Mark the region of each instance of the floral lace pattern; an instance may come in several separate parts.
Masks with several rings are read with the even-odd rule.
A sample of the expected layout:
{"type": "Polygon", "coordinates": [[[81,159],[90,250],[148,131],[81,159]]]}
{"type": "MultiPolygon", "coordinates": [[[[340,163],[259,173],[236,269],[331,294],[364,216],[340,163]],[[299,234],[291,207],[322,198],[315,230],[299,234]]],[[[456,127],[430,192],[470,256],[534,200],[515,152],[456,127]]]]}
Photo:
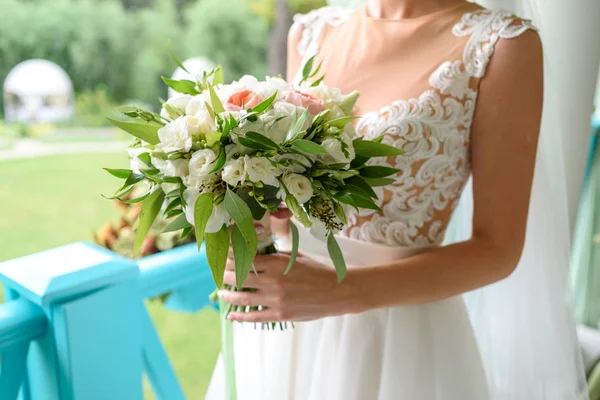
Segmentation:
{"type": "MultiPolygon", "coordinates": [[[[396,101],[378,111],[365,114],[357,124],[357,130],[368,140],[384,136],[383,142],[404,149],[406,155],[370,160],[370,164],[389,166],[399,169],[393,184],[375,188],[383,214],[369,210],[349,215],[348,224],[341,234],[357,240],[393,246],[425,247],[438,245],[442,242],[448,222],[471,172],[470,157],[470,131],[476,104],[479,79],[483,77],[495,45],[500,38],[514,38],[529,29],[535,29],[529,21],[522,20],[503,10],[492,11],[483,9],[465,14],[452,30],[457,37],[470,35],[461,60],[443,62],[431,75],[429,81],[431,88],[416,98],[396,101]]],[[[298,51],[304,59],[318,52],[318,38],[326,24],[337,25],[347,20],[350,11],[328,7],[295,19],[306,26],[298,51]]]]}

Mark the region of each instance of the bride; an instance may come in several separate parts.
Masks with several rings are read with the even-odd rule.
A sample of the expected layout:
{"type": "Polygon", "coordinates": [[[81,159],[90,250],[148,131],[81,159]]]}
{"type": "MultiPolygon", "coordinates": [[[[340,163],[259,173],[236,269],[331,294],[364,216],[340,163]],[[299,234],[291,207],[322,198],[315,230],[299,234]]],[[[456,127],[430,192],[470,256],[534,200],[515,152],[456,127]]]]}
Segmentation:
{"type": "MultiPolygon", "coordinates": [[[[568,306],[563,303],[564,283],[552,265],[566,260],[551,256],[563,243],[531,235],[532,215],[537,216],[537,232],[553,238],[549,221],[562,215],[531,212],[527,226],[543,100],[543,57],[540,39],[532,24],[505,11],[487,9],[463,0],[371,0],[356,9],[326,7],[298,17],[289,35],[289,79],[293,79],[304,62],[315,54],[329,86],[362,93],[355,113],[362,116],[356,129],[367,138],[383,137],[383,142],[406,150],[406,155],[376,161],[400,170],[394,183],[379,190],[379,204],[385,213],[365,212],[352,216],[338,239],[350,269],[344,282],[338,285],[325,245],[300,228],[301,252],[290,275],[283,275],[290,256],[285,253],[256,257],[257,275],[248,277],[247,286],[258,290],[250,293],[221,292],[222,297],[231,304],[247,306],[264,305],[265,311],[229,314],[230,320],[244,322],[299,321],[288,331],[262,331],[249,324],[236,324],[235,345],[237,391],[239,400],[572,400],[585,398],[585,386],[568,306]],[[472,233],[460,227],[472,193],[472,233]],[[452,233],[455,244],[442,245],[452,233]],[[465,206],[457,208],[462,194],[465,206]]],[[[218,365],[206,399],[224,400],[222,366],[218,365]]],[[[533,186],[533,202],[542,209],[538,183],[533,186]]],[[[278,232],[283,248],[289,246],[285,227],[278,232]]],[[[224,282],[235,285],[235,273],[228,270],[224,282]]]]}

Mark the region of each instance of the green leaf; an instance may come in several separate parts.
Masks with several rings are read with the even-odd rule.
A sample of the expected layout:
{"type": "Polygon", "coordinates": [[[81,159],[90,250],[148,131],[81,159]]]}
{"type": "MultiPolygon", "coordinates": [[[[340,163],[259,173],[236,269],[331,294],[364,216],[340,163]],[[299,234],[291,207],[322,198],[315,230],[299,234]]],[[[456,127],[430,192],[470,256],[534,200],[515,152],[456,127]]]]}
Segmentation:
{"type": "Polygon", "coordinates": [[[337,275],[338,281],[341,283],[347,275],[347,270],[345,261],[343,255],[339,246],[332,232],[330,232],[327,237],[327,246],[330,257],[335,267],[337,275]]]}
{"type": "Polygon", "coordinates": [[[221,288],[223,284],[223,279],[226,266],[230,242],[229,234],[226,226],[225,225],[216,233],[206,233],[205,238],[205,247],[208,263],[212,273],[217,288],[221,288]]]}
{"type": "Polygon", "coordinates": [[[289,262],[284,274],[286,275],[290,272],[293,265],[297,257],[299,244],[299,233],[297,227],[290,220],[289,225],[291,231],[292,245],[289,262]]]}
{"type": "Polygon", "coordinates": [[[307,228],[311,227],[312,223],[309,217],[304,208],[300,205],[295,197],[287,192],[286,188],[286,195],[285,202],[289,209],[293,214],[296,219],[300,222],[307,228]]]}
{"type": "Polygon", "coordinates": [[[260,114],[265,111],[272,105],[276,98],[278,94],[276,91],[274,94],[267,99],[262,102],[255,107],[248,110],[249,112],[253,112],[259,114],[260,114]]]}
{"type": "Polygon", "coordinates": [[[166,194],[166,196],[167,198],[178,197],[180,196],[180,189],[178,188],[179,189],[175,189],[166,194]]]}
{"type": "Polygon", "coordinates": [[[298,138],[298,137],[302,131],[305,124],[308,118],[309,113],[309,109],[307,107],[300,117],[298,117],[295,115],[293,123],[292,122],[291,127],[286,136],[286,142],[292,141],[298,138]]]}
{"type": "Polygon", "coordinates": [[[301,140],[296,140],[293,144],[301,150],[308,153],[313,154],[328,154],[328,152],[324,147],[317,143],[307,140],[299,139],[301,140]]]}
{"type": "Polygon", "coordinates": [[[395,179],[391,178],[364,178],[365,181],[372,187],[386,186],[391,184],[395,182],[395,179]]]}
{"type": "Polygon", "coordinates": [[[264,135],[257,132],[254,132],[250,131],[245,134],[245,138],[252,140],[252,141],[260,143],[270,148],[275,150],[279,148],[279,146],[273,141],[264,135]]]}
{"type": "Polygon", "coordinates": [[[206,142],[208,147],[212,147],[213,146],[221,140],[222,134],[223,133],[216,131],[213,132],[208,133],[204,136],[206,137],[206,142]]]}
{"type": "Polygon", "coordinates": [[[108,172],[112,175],[120,179],[127,179],[133,171],[126,169],[116,169],[104,168],[104,170],[108,172]]]}
{"type": "Polygon", "coordinates": [[[323,61],[321,61],[317,67],[308,77],[309,78],[311,78],[317,75],[321,69],[322,67],[323,61]]]}
{"type": "Polygon", "coordinates": [[[212,105],[212,109],[213,109],[215,114],[219,114],[225,111],[224,107],[220,99],[215,91],[213,86],[209,82],[208,86],[212,105]]]}
{"type": "Polygon", "coordinates": [[[127,178],[121,190],[126,187],[133,185],[140,182],[141,181],[145,178],[144,174],[139,174],[132,171],[130,175],[127,178]]]}
{"type": "Polygon", "coordinates": [[[175,80],[167,78],[163,76],[161,78],[165,84],[166,84],[174,90],[181,94],[196,95],[199,93],[196,89],[196,83],[192,81],[188,80],[175,80]]]}
{"type": "Polygon", "coordinates": [[[148,197],[143,203],[139,218],[139,222],[134,245],[134,253],[138,254],[141,247],[152,225],[162,206],[165,196],[163,191],[157,190],[148,197]]]}
{"type": "Polygon", "coordinates": [[[343,208],[338,202],[332,201],[334,209],[334,211],[337,216],[342,222],[345,226],[347,223],[347,217],[345,212],[343,208]]]}
{"type": "Polygon", "coordinates": [[[154,167],[151,161],[151,155],[148,153],[143,153],[139,155],[138,154],[137,158],[150,168],[154,168],[154,167]]]}
{"type": "Polygon", "coordinates": [[[225,193],[224,204],[225,208],[228,213],[235,222],[248,245],[249,249],[254,251],[255,255],[258,243],[256,231],[254,225],[252,214],[247,204],[235,193],[229,189],[225,193]]]}
{"type": "Polygon", "coordinates": [[[312,84],[311,87],[316,87],[318,86],[324,81],[325,77],[326,76],[323,76],[321,77],[312,84]]]}
{"type": "Polygon", "coordinates": [[[181,213],[178,217],[171,222],[163,231],[164,232],[173,232],[181,230],[192,226],[187,220],[185,214],[181,213]]]}
{"type": "Polygon", "coordinates": [[[194,205],[194,223],[195,227],[196,239],[198,245],[198,249],[200,249],[203,241],[206,227],[208,221],[213,211],[213,193],[204,193],[199,196],[196,201],[194,205]]]}
{"type": "Polygon", "coordinates": [[[220,148],[219,154],[215,165],[211,171],[210,170],[209,174],[212,174],[220,170],[225,165],[226,159],[226,153],[225,148],[220,148]]]}
{"type": "Polygon", "coordinates": [[[245,238],[238,224],[234,224],[231,229],[231,242],[233,250],[235,263],[236,283],[238,290],[241,289],[249,274],[253,266],[253,261],[256,255],[256,247],[252,247],[245,238]]]}
{"type": "Polygon", "coordinates": [[[218,65],[216,69],[214,70],[213,79],[213,85],[220,85],[224,84],[224,77],[223,70],[221,66],[222,65],[218,65]]]}
{"type": "Polygon", "coordinates": [[[164,212],[165,214],[168,213],[178,207],[181,206],[181,198],[176,198],[169,203],[164,212]]]}
{"type": "Polygon", "coordinates": [[[159,144],[160,142],[158,135],[158,130],[163,126],[157,123],[145,122],[128,122],[116,120],[117,119],[107,118],[112,124],[128,133],[133,136],[138,138],[150,144],[155,145],[159,144]]]}
{"type": "Polygon", "coordinates": [[[335,127],[339,129],[343,129],[346,125],[356,119],[357,119],[361,117],[353,116],[347,116],[349,117],[344,117],[340,118],[327,122],[328,126],[335,127]]]}
{"type": "Polygon", "coordinates": [[[106,199],[111,200],[113,200],[118,199],[123,196],[124,196],[129,193],[134,189],[134,186],[132,185],[128,186],[128,187],[120,189],[114,196],[110,197],[109,197],[102,195],[100,195],[106,199]]]}
{"type": "Polygon", "coordinates": [[[353,141],[355,151],[357,155],[370,158],[372,157],[387,156],[396,156],[403,155],[404,151],[395,147],[375,142],[376,141],[363,140],[360,138],[353,141]]]}
{"type": "Polygon", "coordinates": [[[370,158],[368,157],[357,156],[351,161],[350,166],[352,169],[356,169],[364,165],[370,158]]]}
{"type": "Polygon", "coordinates": [[[370,198],[355,194],[350,194],[355,203],[359,208],[363,208],[370,209],[378,211],[382,213],[383,212],[380,208],[380,207],[375,204],[370,198]]]}
{"type": "Polygon", "coordinates": [[[359,207],[354,199],[351,194],[342,191],[334,194],[334,198],[340,202],[351,206],[357,210],[357,212],[359,211],[359,207]]]}
{"type": "Polygon", "coordinates": [[[147,192],[147,193],[139,197],[134,199],[128,200],[119,199],[122,203],[129,204],[134,204],[139,203],[145,200],[151,193],[152,192],[147,192]]]}
{"type": "Polygon", "coordinates": [[[182,240],[186,239],[192,230],[193,229],[193,225],[192,227],[191,225],[185,228],[184,228],[181,234],[180,239],[182,240]]]}
{"type": "Polygon", "coordinates": [[[178,216],[183,213],[183,210],[181,209],[175,209],[164,213],[164,217],[167,219],[174,218],[172,217],[178,216]]]}
{"type": "Polygon", "coordinates": [[[271,147],[256,141],[249,139],[245,137],[239,137],[238,139],[239,143],[245,147],[252,149],[259,150],[272,150],[272,148],[271,147]]]}
{"type": "Polygon", "coordinates": [[[340,107],[344,113],[348,115],[351,114],[357,101],[361,94],[357,91],[353,91],[353,92],[346,96],[345,97],[341,104],[339,104],[340,107]]]}
{"type": "Polygon", "coordinates": [[[365,179],[359,176],[355,176],[345,180],[346,185],[347,184],[356,186],[363,190],[368,196],[373,198],[377,198],[377,195],[370,185],[369,185],[365,179]]]}
{"type": "MultiPolygon", "coordinates": [[[[171,51],[172,54],[171,55],[176,64],[184,71],[191,75],[192,75],[186,68],[183,64],[171,51]]],[[[169,46],[170,48],[170,44],[169,42],[169,46]]]]}
{"type": "Polygon", "coordinates": [[[390,176],[398,172],[399,170],[394,168],[382,166],[368,166],[362,168],[358,170],[361,176],[365,178],[382,178],[390,176]]]}
{"type": "Polygon", "coordinates": [[[261,220],[266,212],[266,210],[251,196],[249,194],[246,190],[239,190],[236,192],[249,208],[252,214],[253,220],[261,220]]]}
{"type": "Polygon", "coordinates": [[[346,183],[343,187],[342,189],[347,192],[349,193],[358,195],[369,199],[370,195],[361,188],[361,187],[346,183]]]}
{"type": "Polygon", "coordinates": [[[315,56],[314,56],[307,60],[307,61],[304,66],[302,71],[303,81],[307,80],[309,78],[313,67],[315,56]]]}

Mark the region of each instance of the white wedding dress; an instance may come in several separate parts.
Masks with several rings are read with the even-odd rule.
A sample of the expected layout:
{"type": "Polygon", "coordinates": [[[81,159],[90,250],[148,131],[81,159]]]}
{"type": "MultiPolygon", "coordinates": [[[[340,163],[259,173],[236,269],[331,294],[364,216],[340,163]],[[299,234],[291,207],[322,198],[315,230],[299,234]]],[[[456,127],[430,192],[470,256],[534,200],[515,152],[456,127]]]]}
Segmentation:
{"type": "MultiPolygon", "coordinates": [[[[425,35],[430,53],[414,53],[419,66],[409,59],[387,66],[389,73],[402,64],[418,78],[406,80],[389,74],[398,87],[379,87],[370,94],[368,84],[363,91],[369,103],[386,102],[364,114],[356,128],[369,140],[384,135],[384,142],[405,149],[405,156],[378,160],[377,164],[401,169],[394,184],[378,189],[379,203],[385,214],[367,212],[352,216],[338,240],[349,265],[385,263],[410,256],[442,244],[450,218],[470,177],[470,128],[475,110],[479,80],[483,77],[497,41],[516,38],[533,27],[528,21],[522,20],[505,11],[491,11],[468,4],[465,9],[453,8],[396,28],[369,19],[361,9],[324,8],[296,18],[305,28],[298,51],[304,60],[315,54],[346,54],[348,59],[324,62],[324,69],[339,72],[326,83],[346,91],[359,83],[342,69],[362,68],[360,75],[366,80],[383,73],[379,65],[360,57],[362,34],[369,35],[363,47],[387,60],[387,35],[405,35],[407,28],[425,35]],[[426,35],[430,27],[441,34],[438,43],[426,35]],[[341,43],[353,36],[352,46],[344,47],[341,43]],[[400,91],[404,97],[392,97],[400,91]]],[[[492,390],[465,302],[461,296],[443,301],[406,307],[389,308],[301,323],[286,331],[263,331],[250,325],[235,325],[235,351],[237,396],[241,400],[576,400],[576,386],[539,397],[513,397],[511,390],[492,390]]],[[[306,230],[300,229],[300,250],[325,263],[330,263],[325,244],[312,237],[306,230]]],[[[218,361],[206,400],[225,400],[222,360],[218,361]]]]}

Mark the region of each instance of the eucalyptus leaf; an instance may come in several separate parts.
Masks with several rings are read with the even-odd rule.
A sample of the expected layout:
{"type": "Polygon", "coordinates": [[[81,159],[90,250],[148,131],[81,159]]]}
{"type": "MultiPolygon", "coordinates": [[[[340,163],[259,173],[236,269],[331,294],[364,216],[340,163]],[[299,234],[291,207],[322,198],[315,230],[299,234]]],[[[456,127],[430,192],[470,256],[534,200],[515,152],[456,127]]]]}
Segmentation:
{"type": "Polygon", "coordinates": [[[297,257],[299,245],[299,233],[297,228],[294,223],[293,224],[290,220],[289,225],[291,233],[292,245],[289,262],[284,274],[286,275],[290,272],[292,267],[294,264],[297,257]]]}
{"type": "Polygon", "coordinates": [[[368,157],[358,156],[358,155],[351,161],[350,166],[352,169],[356,169],[364,165],[370,158],[368,157]]]}
{"type": "Polygon", "coordinates": [[[183,210],[181,209],[175,209],[164,213],[164,217],[168,219],[172,218],[179,215],[183,213],[183,210]]]}
{"type": "Polygon", "coordinates": [[[184,228],[181,234],[180,239],[183,240],[187,238],[190,234],[193,228],[191,225],[185,228],[184,228]]]}
{"type": "Polygon", "coordinates": [[[141,247],[152,225],[162,206],[165,196],[161,190],[157,190],[151,194],[144,202],[141,209],[134,247],[134,253],[138,254],[141,247]]]}
{"type": "Polygon", "coordinates": [[[314,62],[316,56],[312,56],[312,57],[308,59],[306,63],[304,64],[302,72],[303,80],[304,81],[305,81],[310,77],[314,62]]]}
{"type": "Polygon", "coordinates": [[[335,127],[339,129],[343,129],[346,125],[354,120],[360,118],[356,116],[347,116],[349,117],[344,117],[340,118],[327,122],[328,126],[335,127]]]}
{"type": "Polygon", "coordinates": [[[222,65],[218,65],[214,72],[213,77],[213,85],[220,85],[224,84],[224,77],[223,70],[221,66],[222,65]]]}
{"type": "Polygon", "coordinates": [[[256,247],[252,247],[245,238],[238,224],[236,224],[231,227],[231,242],[234,255],[236,279],[236,285],[238,290],[241,289],[249,274],[252,269],[254,260],[256,253],[256,247]]]}
{"type": "Polygon", "coordinates": [[[395,182],[395,179],[391,178],[364,178],[365,181],[372,187],[386,186],[391,184],[395,182]]]}
{"type": "Polygon", "coordinates": [[[238,138],[239,144],[240,144],[245,147],[256,150],[272,150],[272,148],[271,147],[256,141],[250,139],[245,137],[240,137],[238,138]]]}
{"type": "Polygon", "coordinates": [[[128,200],[119,199],[122,203],[129,204],[134,204],[139,203],[145,200],[145,199],[152,193],[148,192],[147,193],[137,198],[128,200]]]}
{"type": "Polygon", "coordinates": [[[208,87],[209,89],[212,106],[212,110],[213,109],[215,114],[219,114],[225,111],[225,109],[220,99],[215,91],[213,85],[209,84],[208,82],[208,87]]]}
{"type": "Polygon", "coordinates": [[[370,158],[372,157],[387,156],[399,156],[404,154],[404,151],[395,147],[373,141],[367,140],[363,140],[360,138],[353,141],[354,148],[357,155],[370,158]]]}
{"type": "Polygon", "coordinates": [[[264,135],[257,132],[254,132],[250,131],[245,134],[245,138],[252,140],[252,141],[260,143],[269,148],[275,150],[279,148],[279,146],[273,141],[269,138],[264,135]]]}
{"type": "Polygon", "coordinates": [[[400,170],[394,168],[382,166],[367,166],[359,169],[360,176],[367,178],[384,178],[393,175],[400,170]]]}
{"type": "Polygon", "coordinates": [[[105,168],[103,169],[112,175],[120,179],[127,179],[133,171],[126,169],[117,169],[105,168]]]}
{"type": "Polygon", "coordinates": [[[138,183],[144,179],[145,177],[144,175],[140,173],[140,174],[137,173],[132,171],[128,178],[126,180],[124,184],[122,189],[131,185],[138,183]]]}
{"type": "Polygon", "coordinates": [[[206,227],[208,221],[213,211],[213,193],[204,193],[199,196],[196,201],[194,205],[194,221],[197,245],[200,250],[203,241],[206,227]]]}
{"type": "Polygon", "coordinates": [[[327,235],[327,246],[329,255],[335,267],[337,275],[338,281],[341,283],[345,278],[347,274],[347,270],[345,261],[339,245],[336,240],[332,232],[327,235]]]}
{"type": "Polygon", "coordinates": [[[304,227],[309,228],[312,226],[312,222],[311,222],[309,217],[304,208],[300,205],[295,197],[287,192],[286,188],[286,196],[285,201],[288,208],[293,214],[296,219],[303,224],[304,227]]]}
{"type": "Polygon", "coordinates": [[[356,186],[363,190],[368,196],[373,198],[377,198],[377,194],[375,192],[369,184],[365,179],[359,176],[353,176],[353,177],[346,179],[345,182],[347,184],[356,186]]]}
{"type": "Polygon", "coordinates": [[[222,136],[222,132],[215,131],[205,134],[206,142],[207,146],[210,147],[214,146],[215,144],[219,142],[222,136]]]}
{"type": "Polygon", "coordinates": [[[294,146],[298,147],[301,150],[308,153],[313,154],[328,154],[328,152],[324,147],[317,143],[307,140],[300,139],[293,142],[294,146]]]}
{"type": "Polygon", "coordinates": [[[247,111],[252,112],[259,114],[260,114],[268,109],[273,103],[277,97],[278,93],[279,92],[275,92],[274,94],[267,99],[262,102],[255,107],[252,108],[247,111]]]}
{"type": "Polygon", "coordinates": [[[182,213],[168,225],[167,226],[163,231],[164,233],[169,232],[173,232],[181,230],[192,226],[187,220],[186,215],[182,213]]]}
{"type": "Polygon", "coordinates": [[[238,194],[242,200],[246,203],[252,214],[253,220],[261,220],[266,212],[266,211],[253,197],[249,195],[248,191],[244,190],[239,190],[235,193],[238,194]]]}
{"type": "Polygon", "coordinates": [[[159,144],[160,142],[158,135],[158,130],[163,126],[157,123],[147,122],[127,122],[114,119],[110,118],[107,118],[112,124],[133,136],[138,138],[150,144],[155,145],[159,144]]]}
{"type": "Polygon", "coordinates": [[[100,195],[106,199],[111,200],[119,199],[119,198],[124,196],[129,193],[135,188],[133,187],[135,186],[131,185],[130,186],[123,188],[117,191],[117,192],[114,196],[110,197],[109,197],[102,195],[100,195]]]}
{"type": "Polygon", "coordinates": [[[296,113],[292,124],[286,136],[286,142],[292,141],[299,138],[300,134],[303,130],[304,125],[305,125],[309,115],[309,110],[307,107],[299,118],[296,113]]]}
{"type": "Polygon", "coordinates": [[[166,213],[164,214],[168,213],[176,208],[181,206],[181,198],[176,198],[169,203],[164,212],[166,213]]]}
{"type": "Polygon", "coordinates": [[[209,173],[210,174],[216,173],[218,171],[222,169],[225,164],[226,160],[226,153],[225,148],[220,148],[219,154],[215,165],[213,168],[209,173]]]}
{"type": "Polygon", "coordinates": [[[258,242],[256,231],[254,225],[252,214],[247,204],[235,193],[229,189],[225,193],[224,203],[225,209],[234,221],[236,225],[239,229],[245,240],[248,244],[248,248],[256,253],[258,242]]]}
{"type": "Polygon", "coordinates": [[[230,243],[230,239],[227,227],[225,225],[216,233],[206,233],[205,238],[205,247],[208,263],[212,273],[214,281],[218,289],[221,288],[223,284],[224,272],[225,272],[229,248],[230,243]]]}

